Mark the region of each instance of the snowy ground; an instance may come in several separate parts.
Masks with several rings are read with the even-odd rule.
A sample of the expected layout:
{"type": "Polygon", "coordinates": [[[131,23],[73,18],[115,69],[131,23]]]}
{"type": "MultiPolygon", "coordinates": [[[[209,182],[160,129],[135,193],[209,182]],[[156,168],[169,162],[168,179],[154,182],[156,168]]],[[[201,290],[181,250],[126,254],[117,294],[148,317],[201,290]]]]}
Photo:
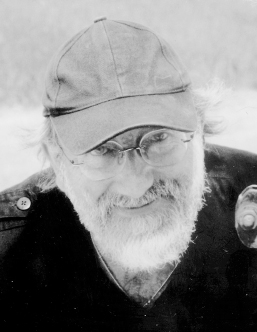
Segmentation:
{"type": "MultiPolygon", "coordinates": [[[[1,174],[0,181],[0,191],[23,180],[30,175],[38,171],[42,168],[41,163],[38,159],[36,148],[26,148],[26,140],[25,129],[38,128],[42,122],[41,109],[25,110],[20,108],[6,109],[2,107],[0,110],[0,167],[1,174]]],[[[222,116],[227,124],[227,127],[223,133],[215,137],[207,139],[208,141],[222,145],[225,145],[257,153],[257,91],[239,91],[232,97],[230,105],[216,115],[222,116]]]]}

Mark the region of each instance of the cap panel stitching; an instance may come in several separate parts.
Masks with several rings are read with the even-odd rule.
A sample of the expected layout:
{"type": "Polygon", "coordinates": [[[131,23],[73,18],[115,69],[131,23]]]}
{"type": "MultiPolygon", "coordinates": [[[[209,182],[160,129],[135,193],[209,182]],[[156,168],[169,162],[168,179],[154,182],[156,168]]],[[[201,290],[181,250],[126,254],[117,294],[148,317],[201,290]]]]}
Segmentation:
{"type": "MultiPolygon", "coordinates": [[[[129,26],[130,28],[132,27],[139,30],[148,32],[153,34],[157,39],[160,45],[162,52],[163,55],[168,63],[178,72],[180,79],[182,83],[182,89],[180,87],[179,89],[167,90],[166,89],[161,92],[154,92],[146,93],[148,94],[156,94],[177,93],[175,92],[180,91],[183,89],[185,91],[188,85],[185,85],[182,79],[179,71],[167,58],[165,54],[163,49],[162,44],[158,37],[155,33],[148,29],[139,28],[121,21],[115,21],[115,22],[129,26]]],[[[78,35],[77,37],[70,46],[61,56],[56,66],[55,74],[58,82],[58,89],[56,93],[55,102],[54,106],[56,110],[56,108],[57,100],[61,86],[61,84],[58,75],[58,70],[60,63],[62,59],[69,51],[74,45],[90,28],[91,27],[89,27],[78,35]]],[[[121,84],[118,77],[116,64],[114,56],[109,37],[108,36],[104,22],[101,22],[103,25],[111,51],[114,63],[114,66],[118,82],[122,96],[125,96],[122,90],[121,84]]],[[[102,99],[102,98],[97,101],[93,101],[99,103],[100,103],[117,98],[121,96],[117,95],[116,95],[111,98],[106,100],[107,99],[102,99]]],[[[146,91],[137,91],[137,92],[129,96],[145,95],[146,91]]],[[[80,107],[75,110],[79,110],[90,107],[95,104],[90,104],[83,107],[80,107]]],[[[72,112],[75,111],[73,108],[72,112]]]]}
{"type": "Polygon", "coordinates": [[[58,75],[58,70],[60,63],[62,59],[71,49],[78,40],[91,28],[89,27],[88,27],[77,36],[77,37],[66,51],[61,55],[59,60],[56,66],[55,74],[58,82],[58,88],[57,90],[55,99],[54,104],[54,108],[56,109],[57,100],[61,85],[60,82],[58,75]]]}
{"type": "Polygon", "coordinates": [[[56,66],[55,73],[56,78],[58,83],[58,89],[57,87],[56,95],[54,101],[54,108],[56,109],[57,98],[59,93],[60,87],[60,83],[57,71],[58,71],[58,67],[61,59],[60,58],[56,66]]]}
{"type": "Polygon", "coordinates": [[[159,38],[153,31],[146,29],[145,29],[131,25],[128,24],[128,23],[120,21],[114,21],[120,24],[122,24],[126,25],[131,28],[132,27],[139,30],[148,32],[153,34],[157,39],[160,45],[162,52],[162,53],[166,60],[178,73],[182,84],[185,89],[185,85],[181,77],[180,71],[177,68],[174,64],[170,62],[166,55],[161,42],[159,38]]]}
{"type": "Polygon", "coordinates": [[[104,30],[106,34],[106,35],[109,45],[113,59],[115,71],[117,79],[120,89],[122,95],[123,97],[123,92],[120,81],[119,82],[119,78],[118,76],[116,63],[113,51],[111,45],[109,37],[107,33],[106,27],[104,22],[102,20],[101,22],[103,25],[104,30]]]}

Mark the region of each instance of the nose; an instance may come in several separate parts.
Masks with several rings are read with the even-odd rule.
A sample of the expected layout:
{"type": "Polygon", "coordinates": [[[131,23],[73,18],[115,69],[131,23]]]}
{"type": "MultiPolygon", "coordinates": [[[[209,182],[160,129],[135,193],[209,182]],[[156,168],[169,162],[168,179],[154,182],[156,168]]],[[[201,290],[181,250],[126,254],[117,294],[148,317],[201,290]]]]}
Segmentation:
{"type": "Polygon", "coordinates": [[[144,195],[147,190],[153,185],[154,179],[153,167],[145,163],[141,156],[135,151],[128,151],[127,154],[125,164],[120,174],[118,174],[115,180],[115,191],[116,193],[134,198],[138,198],[144,195]]]}

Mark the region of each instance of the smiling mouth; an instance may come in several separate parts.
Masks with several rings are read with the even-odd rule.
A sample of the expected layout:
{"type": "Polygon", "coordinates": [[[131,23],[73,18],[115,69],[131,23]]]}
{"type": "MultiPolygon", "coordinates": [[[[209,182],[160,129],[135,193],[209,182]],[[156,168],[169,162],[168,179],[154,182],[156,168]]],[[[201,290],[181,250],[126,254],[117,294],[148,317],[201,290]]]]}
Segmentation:
{"type": "Polygon", "coordinates": [[[169,200],[159,198],[161,199],[156,199],[145,204],[144,205],[131,207],[126,206],[120,207],[122,206],[117,206],[113,213],[116,213],[126,217],[138,216],[148,214],[164,208],[166,209],[170,204],[169,200]]]}
{"type": "Polygon", "coordinates": [[[140,206],[128,207],[123,207],[130,210],[134,210],[138,209],[143,208],[150,205],[154,202],[156,201],[154,200],[152,201],[140,206]]]}

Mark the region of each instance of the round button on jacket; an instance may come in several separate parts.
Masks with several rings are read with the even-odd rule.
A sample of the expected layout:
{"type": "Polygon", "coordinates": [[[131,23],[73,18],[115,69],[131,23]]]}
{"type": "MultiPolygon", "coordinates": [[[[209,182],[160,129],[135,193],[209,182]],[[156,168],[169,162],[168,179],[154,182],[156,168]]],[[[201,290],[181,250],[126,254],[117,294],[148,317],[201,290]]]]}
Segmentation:
{"type": "Polygon", "coordinates": [[[27,197],[22,197],[17,201],[17,205],[18,209],[23,210],[28,210],[30,208],[31,204],[31,200],[27,197]]]}

